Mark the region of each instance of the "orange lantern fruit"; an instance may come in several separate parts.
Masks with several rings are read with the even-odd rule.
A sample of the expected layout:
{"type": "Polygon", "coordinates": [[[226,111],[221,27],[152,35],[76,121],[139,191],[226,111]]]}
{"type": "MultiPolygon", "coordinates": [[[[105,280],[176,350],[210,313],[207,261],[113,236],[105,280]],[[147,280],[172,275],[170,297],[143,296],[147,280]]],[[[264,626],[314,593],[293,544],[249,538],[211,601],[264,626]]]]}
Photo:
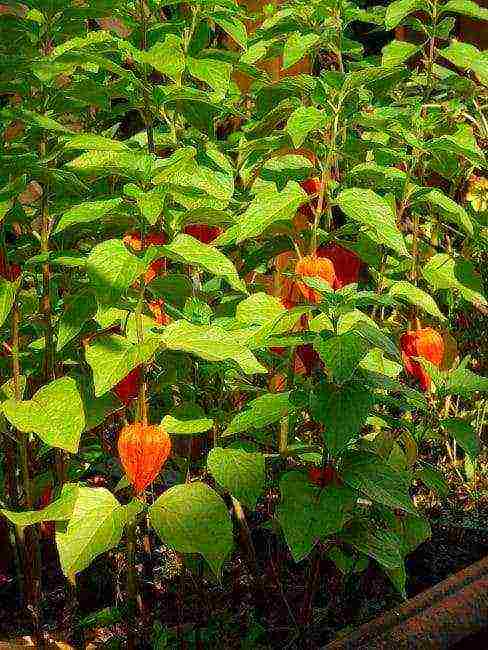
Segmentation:
{"type": "Polygon", "coordinates": [[[140,231],[132,231],[124,234],[123,241],[126,246],[137,252],[139,252],[147,248],[151,245],[160,246],[167,244],[167,236],[162,232],[157,232],[153,231],[148,233],[144,238],[144,243],[140,231]]]}
{"type": "Polygon", "coordinates": [[[357,283],[359,279],[359,275],[361,267],[361,259],[353,252],[348,250],[337,244],[333,243],[326,246],[319,247],[317,251],[317,256],[321,258],[325,258],[330,260],[334,266],[335,278],[333,288],[340,289],[348,284],[357,283]]]}
{"type": "Polygon", "coordinates": [[[207,244],[211,243],[213,241],[223,232],[221,228],[217,226],[213,226],[206,224],[189,224],[184,228],[184,233],[190,235],[201,242],[207,244]]]}
{"type": "Polygon", "coordinates": [[[125,472],[130,482],[134,487],[136,494],[142,493],[146,487],[154,481],[170,454],[171,448],[171,440],[166,431],[159,426],[145,424],[140,422],[123,427],[118,442],[118,450],[120,459],[125,472]]]}
{"type": "Polygon", "coordinates": [[[159,258],[150,263],[149,267],[144,276],[144,280],[146,284],[150,283],[157,277],[163,274],[166,270],[167,266],[165,258],[159,258]]]}
{"type": "Polygon", "coordinates": [[[289,309],[299,304],[302,300],[302,293],[298,285],[298,282],[288,277],[283,277],[281,282],[280,291],[280,300],[284,308],[289,309]]]}
{"type": "MultiPolygon", "coordinates": [[[[295,267],[295,274],[302,277],[312,277],[319,278],[323,280],[333,287],[335,282],[335,273],[333,264],[330,259],[317,257],[316,255],[310,255],[302,258],[298,261],[295,267]]],[[[297,281],[296,284],[298,290],[306,301],[318,304],[321,300],[321,293],[301,281],[297,281]]]]}
{"type": "Polygon", "coordinates": [[[157,323],[160,325],[167,325],[171,320],[169,316],[165,313],[164,308],[165,303],[163,299],[156,299],[148,303],[148,307],[157,323]]]}
{"type": "Polygon", "coordinates": [[[305,180],[305,181],[300,182],[300,185],[305,191],[308,195],[314,195],[319,193],[321,189],[322,185],[321,179],[318,177],[314,177],[305,180]]]}
{"type": "Polygon", "coordinates": [[[128,406],[138,397],[142,379],[142,370],[141,366],[137,366],[123,379],[115,386],[113,390],[122,403],[128,406]]]}
{"type": "Polygon", "coordinates": [[[445,351],[445,345],[441,334],[432,328],[428,327],[415,330],[410,330],[404,333],[400,339],[400,347],[402,352],[402,356],[406,372],[417,378],[423,391],[429,391],[431,384],[431,378],[418,361],[412,357],[420,357],[439,367],[442,363],[445,351]]]}

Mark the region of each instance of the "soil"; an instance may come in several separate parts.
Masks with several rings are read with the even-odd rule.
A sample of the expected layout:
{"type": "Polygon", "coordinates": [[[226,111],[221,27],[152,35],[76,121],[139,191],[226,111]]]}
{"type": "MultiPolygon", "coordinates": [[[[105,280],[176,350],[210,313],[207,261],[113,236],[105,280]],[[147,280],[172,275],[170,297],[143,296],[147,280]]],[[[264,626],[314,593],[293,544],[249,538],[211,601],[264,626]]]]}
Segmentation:
{"type": "MultiPolygon", "coordinates": [[[[227,650],[276,648],[296,650],[321,648],[332,639],[398,605],[401,598],[380,568],[373,561],[364,573],[344,579],[329,560],[322,558],[317,562],[318,576],[316,593],[309,617],[304,620],[305,585],[309,579],[310,562],[294,564],[271,532],[262,527],[253,530],[253,539],[259,557],[273,559],[258,567],[263,589],[259,592],[245,560],[236,554],[225,568],[222,584],[216,584],[207,574],[202,562],[191,561],[183,580],[180,557],[153,540],[154,575],[145,564],[146,559],[141,548],[139,569],[144,607],[139,624],[140,649],[181,648],[198,650],[216,645],[227,650]],[[279,569],[282,577],[281,583],[275,578],[279,569]]],[[[46,633],[61,637],[76,648],[124,648],[125,620],[123,607],[124,561],[122,552],[102,557],[80,575],[77,584],[78,604],[75,610],[66,606],[66,588],[50,538],[43,540],[43,561],[44,565],[42,614],[46,633]]],[[[420,546],[407,560],[407,595],[412,597],[488,554],[488,508],[482,512],[436,508],[429,513],[432,524],[432,538],[420,546]]],[[[4,560],[0,577],[0,639],[9,639],[29,634],[28,618],[24,615],[14,577],[14,564],[7,568],[4,560]]],[[[471,645],[457,645],[458,650],[482,645],[471,645]]]]}

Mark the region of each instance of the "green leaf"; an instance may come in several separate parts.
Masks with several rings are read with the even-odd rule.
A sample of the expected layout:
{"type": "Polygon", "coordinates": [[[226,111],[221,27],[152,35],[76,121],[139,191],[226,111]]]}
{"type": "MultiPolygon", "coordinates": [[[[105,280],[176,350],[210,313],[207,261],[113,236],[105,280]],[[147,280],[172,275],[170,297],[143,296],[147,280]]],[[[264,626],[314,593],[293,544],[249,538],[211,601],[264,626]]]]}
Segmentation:
{"type": "Polygon", "coordinates": [[[238,44],[245,50],[247,47],[247,33],[245,24],[236,17],[230,14],[223,14],[212,13],[212,18],[215,22],[218,25],[238,44]]]}
{"type": "Polygon", "coordinates": [[[396,223],[396,216],[390,203],[385,199],[369,189],[351,188],[341,192],[337,198],[338,205],[349,218],[364,225],[371,238],[378,243],[391,248],[401,255],[409,257],[402,234],[398,229],[396,223]]]}
{"type": "Polygon", "coordinates": [[[421,462],[420,468],[416,474],[419,480],[423,482],[426,487],[432,490],[440,496],[445,498],[448,494],[449,490],[449,486],[442,473],[427,463],[421,462]]]}
{"type": "Polygon", "coordinates": [[[294,32],[286,39],[283,51],[283,61],[282,68],[286,69],[292,66],[303,58],[307,52],[313,48],[320,40],[320,36],[316,34],[303,34],[296,32],[294,32]]]}
{"type": "Polygon", "coordinates": [[[185,484],[174,486],[161,495],[150,508],[150,521],[163,542],[181,553],[198,553],[202,555],[217,576],[221,576],[222,566],[233,547],[233,534],[231,518],[224,502],[219,495],[202,482],[193,482],[185,484]]]}
{"type": "Polygon", "coordinates": [[[449,418],[441,421],[441,425],[446,432],[447,433],[453,436],[456,441],[467,454],[472,458],[476,458],[480,452],[480,442],[477,434],[473,426],[464,420],[453,418],[449,418]]]}
{"type": "Polygon", "coordinates": [[[96,397],[102,396],[128,375],[130,371],[150,359],[155,353],[162,343],[160,338],[156,336],[146,336],[144,342],[140,345],[134,344],[122,336],[113,335],[96,337],[86,349],[85,357],[92,370],[96,397]]]}
{"type": "Polygon", "coordinates": [[[185,69],[185,56],[180,37],[170,33],[163,42],[158,42],[145,52],[138,51],[135,57],[140,63],[148,64],[162,74],[168,77],[180,86],[182,75],[185,69]]]}
{"type": "Polygon", "coordinates": [[[179,320],[168,325],[161,336],[161,340],[169,350],[178,350],[193,354],[209,361],[234,360],[246,374],[250,374],[267,372],[250,351],[238,342],[232,332],[228,332],[217,326],[196,325],[184,320],[179,320]]]}
{"type": "Polygon", "coordinates": [[[420,50],[420,46],[404,41],[393,40],[382,48],[382,59],[381,63],[383,67],[395,67],[401,65],[420,50]]]}
{"type": "Polygon", "coordinates": [[[386,358],[385,357],[382,350],[378,348],[372,348],[362,360],[359,365],[360,368],[368,372],[383,375],[392,378],[396,378],[403,370],[403,366],[386,358]]]}
{"type": "Polygon", "coordinates": [[[219,96],[224,97],[228,91],[232,66],[228,63],[214,59],[199,59],[189,57],[187,61],[188,72],[194,77],[210,86],[219,96]]]}
{"type": "Polygon", "coordinates": [[[237,320],[248,325],[262,325],[286,312],[279,298],[260,292],[250,296],[239,303],[236,309],[236,316],[237,320]]]}
{"type": "Polygon", "coordinates": [[[444,386],[441,393],[448,395],[450,394],[459,396],[465,398],[469,397],[476,392],[488,392],[488,378],[477,375],[465,367],[461,366],[449,372],[444,386]]]}
{"type": "Polygon", "coordinates": [[[192,419],[183,419],[174,417],[170,415],[165,415],[161,423],[162,428],[170,434],[189,435],[197,434],[205,432],[212,428],[214,421],[211,419],[206,418],[192,419]]]}
{"type": "Polygon", "coordinates": [[[77,453],[81,435],[85,427],[85,417],[82,400],[75,379],[64,377],[55,380],[44,386],[36,392],[31,400],[22,401],[8,400],[2,406],[3,414],[15,428],[24,433],[36,433],[47,444],[52,447],[60,448],[72,453],[77,453]]]}
{"type": "Polygon", "coordinates": [[[447,152],[457,156],[462,156],[477,166],[485,164],[485,157],[481,149],[480,149],[474,136],[472,128],[466,124],[462,124],[457,126],[457,130],[454,134],[448,135],[444,135],[434,139],[427,143],[430,150],[435,153],[440,157],[445,156],[447,152]]]}
{"type": "Polygon", "coordinates": [[[488,8],[480,6],[478,3],[472,0],[450,0],[440,8],[440,13],[454,13],[464,15],[473,18],[488,21],[488,8]]]}
{"type": "Polygon", "coordinates": [[[351,331],[340,335],[326,338],[318,337],[314,340],[313,344],[314,348],[320,356],[329,371],[332,375],[334,381],[338,383],[343,383],[351,379],[357,367],[368,351],[370,347],[369,343],[355,332],[351,331]]]}
{"type": "Polygon", "coordinates": [[[90,291],[83,291],[74,294],[70,297],[65,310],[58,322],[57,339],[56,349],[59,353],[71,340],[77,336],[87,321],[94,317],[97,311],[97,303],[95,298],[90,291]]]}
{"type": "Polygon", "coordinates": [[[101,242],[93,248],[87,260],[86,266],[88,275],[98,297],[102,302],[113,303],[124,293],[145,270],[145,266],[141,260],[129,252],[122,241],[117,239],[112,239],[101,242]]]}
{"type": "Polygon", "coordinates": [[[245,293],[247,292],[246,285],[239,277],[236,269],[233,263],[220,251],[211,245],[203,243],[191,236],[184,234],[179,234],[172,243],[163,248],[171,256],[190,265],[195,265],[202,268],[206,271],[215,275],[226,279],[232,288],[245,293]]]}
{"type": "Polygon", "coordinates": [[[130,148],[123,142],[118,140],[114,140],[100,135],[88,133],[83,133],[63,139],[63,145],[65,149],[70,150],[101,151],[99,152],[129,152],[130,148]]]}
{"type": "Polygon", "coordinates": [[[324,113],[318,109],[312,106],[301,106],[292,113],[288,119],[285,131],[289,134],[295,148],[299,148],[306,139],[308,135],[316,131],[325,126],[327,119],[324,113]]]}
{"type": "Polygon", "coordinates": [[[116,198],[112,199],[104,200],[83,203],[72,207],[62,215],[53,233],[57,234],[67,229],[76,225],[88,223],[99,220],[119,206],[120,206],[123,200],[122,198],[116,198]]]}
{"type": "Polygon", "coordinates": [[[410,14],[423,9],[426,9],[426,2],[423,0],[396,0],[388,5],[385,16],[385,26],[387,30],[391,30],[398,26],[401,21],[410,14]]]}
{"type": "Polygon", "coordinates": [[[306,201],[307,195],[296,182],[290,181],[280,193],[273,187],[257,194],[247,209],[239,218],[238,223],[230,228],[214,241],[214,245],[222,245],[232,243],[240,243],[248,239],[258,237],[270,226],[277,221],[289,220],[293,218],[300,205],[306,201]]]}
{"type": "Polygon", "coordinates": [[[436,290],[442,289],[449,290],[457,290],[465,300],[476,305],[484,306],[488,306],[488,301],[482,293],[482,281],[474,266],[469,260],[461,258],[454,258],[445,253],[438,253],[428,260],[421,270],[423,276],[428,283],[436,290]]]}
{"type": "Polygon", "coordinates": [[[153,158],[149,155],[141,152],[125,151],[89,151],[76,158],[69,162],[66,166],[70,171],[74,171],[80,174],[89,175],[97,174],[106,176],[113,175],[144,180],[150,177],[153,167],[153,158]]]}
{"type": "Polygon", "coordinates": [[[255,510],[257,499],[263,494],[265,483],[265,456],[260,453],[252,453],[239,449],[214,447],[207,456],[207,469],[218,484],[224,489],[228,491],[239,501],[251,510],[255,510]]]}
{"type": "Polygon", "coordinates": [[[360,552],[374,559],[385,568],[391,570],[395,570],[403,567],[403,556],[401,550],[401,543],[398,536],[388,531],[381,529],[376,525],[361,521],[355,522],[341,534],[341,539],[352,546],[360,552]]]}
{"type": "Polygon", "coordinates": [[[429,314],[443,321],[446,319],[439,309],[435,301],[431,296],[421,289],[406,281],[395,281],[390,287],[388,293],[392,297],[407,301],[411,304],[419,307],[429,314]]]}
{"type": "Polygon", "coordinates": [[[157,172],[151,181],[155,184],[166,183],[172,183],[177,184],[182,174],[185,174],[194,169],[196,163],[194,159],[196,155],[196,148],[189,146],[187,147],[182,147],[166,158],[158,160],[157,168],[157,172]]]}
{"type": "Polygon", "coordinates": [[[56,532],[56,543],[63,572],[72,582],[76,574],[87,568],[96,557],[115,547],[120,542],[124,527],[130,516],[142,508],[142,503],[136,502],[123,507],[106,488],[91,488],[78,486],[78,493],[70,519],[66,526],[58,525],[56,532]]]}
{"type": "Polygon", "coordinates": [[[301,562],[310,552],[316,543],[340,531],[346,522],[347,511],[352,508],[356,500],[355,492],[346,487],[338,487],[331,485],[322,490],[311,483],[304,472],[292,471],[284,474],[280,481],[280,488],[281,498],[277,512],[277,518],[283,530],[284,535],[295,562],[301,562]]]}
{"type": "Polygon", "coordinates": [[[136,184],[129,184],[124,187],[125,194],[135,199],[142,216],[146,219],[149,224],[154,225],[156,224],[163,210],[164,201],[168,191],[166,187],[159,186],[147,191],[142,191],[136,184]]]}
{"type": "Polygon", "coordinates": [[[488,86],[488,55],[486,51],[482,52],[472,44],[467,43],[463,43],[453,39],[448,46],[440,51],[441,56],[460,68],[466,70],[471,70],[477,76],[481,83],[488,86]]]}
{"type": "Polygon", "coordinates": [[[287,415],[293,407],[290,398],[290,393],[269,393],[261,396],[247,404],[243,411],[237,414],[232,420],[223,435],[229,435],[252,429],[259,429],[277,422],[287,415]]]}
{"type": "Polygon", "coordinates": [[[342,467],[341,476],[345,483],[358,490],[374,501],[395,509],[400,509],[414,515],[418,515],[410,497],[409,492],[411,477],[408,473],[391,467],[378,456],[365,452],[352,451],[347,454],[342,467]]]}
{"type": "Polygon", "coordinates": [[[471,219],[466,210],[452,199],[444,194],[441,190],[434,189],[421,196],[419,202],[424,203],[428,203],[450,222],[460,226],[469,235],[473,235],[473,225],[471,219]]]}
{"type": "Polygon", "coordinates": [[[311,398],[311,410],[314,418],[323,424],[325,428],[323,435],[325,443],[329,451],[334,457],[339,455],[353,438],[358,436],[367,418],[374,403],[374,397],[368,389],[357,384],[351,384],[338,387],[331,384],[320,384],[313,392],[311,398]]]}
{"type": "Polygon", "coordinates": [[[5,322],[10,313],[15,301],[15,298],[18,287],[18,282],[11,282],[0,276],[0,326],[2,326],[5,322]]]}
{"type": "Polygon", "coordinates": [[[79,486],[74,484],[65,484],[58,499],[57,499],[41,510],[21,512],[15,512],[3,509],[1,511],[12,523],[21,528],[46,521],[64,521],[70,518],[72,514],[75,502],[78,496],[79,490],[79,486]]]}
{"type": "Polygon", "coordinates": [[[401,360],[402,358],[399,350],[392,338],[390,332],[382,330],[376,325],[371,324],[365,320],[359,320],[354,327],[354,331],[355,331],[372,345],[379,348],[395,359],[401,360]]]}
{"type": "Polygon", "coordinates": [[[354,185],[359,185],[375,189],[403,191],[407,178],[405,172],[394,167],[387,167],[370,162],[371,163],[361,163],[351,168],[348,175],[354,185]]]}
{"type": "MultiPolygon", "coordinates": [[[[15,386],[14,379],[12,378],[1,384],[0,389],[0,401],[4,401],[8,399],[15,399],[15,386]]],[[[19,384],[21,399],[25,392],[27,381],[26,377],[24,375],[20,375],[19,380],[19,384]]]]}
{"type": "Polygon", "coordinates": [[[56,132],[67,133],[71,132],[71,130],[50,117],[27,110],[23,110],[21,113],[22,117],[28,124],[32,124],[41,129],[56,132]]]}

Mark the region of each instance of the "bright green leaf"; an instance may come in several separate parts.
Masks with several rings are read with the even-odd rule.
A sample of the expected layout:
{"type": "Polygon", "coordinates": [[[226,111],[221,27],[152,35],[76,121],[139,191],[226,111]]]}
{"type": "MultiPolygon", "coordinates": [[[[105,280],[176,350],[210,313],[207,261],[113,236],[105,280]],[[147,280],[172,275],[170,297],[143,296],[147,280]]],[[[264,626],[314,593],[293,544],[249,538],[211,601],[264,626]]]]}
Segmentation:
{"type": "Polygon", "coordinates": [[[81,435],[85,427],[85,417],[82,400],[75,379],[64,377],[55,380],[44,386],[36,392],[31,400],[21,401],[9,400],[4,403],[2,407],[4,415],[14,427],[24,433],[35,433],[49,446],[63,449],[72,453],[77,453],[81,435]]]}
{"type": "Polygon", "coordinates": [[[231,518],[224,502],[218,494],[202,482],[192,482],[187,484],[177,485],[169,489],[157,499],[150,509],[150,520],[152,524],[162,541],[181,553],[198,553],[202,555],[217,576],[221,575],[222,566],[233,546],[233,534],[231,518]]]}

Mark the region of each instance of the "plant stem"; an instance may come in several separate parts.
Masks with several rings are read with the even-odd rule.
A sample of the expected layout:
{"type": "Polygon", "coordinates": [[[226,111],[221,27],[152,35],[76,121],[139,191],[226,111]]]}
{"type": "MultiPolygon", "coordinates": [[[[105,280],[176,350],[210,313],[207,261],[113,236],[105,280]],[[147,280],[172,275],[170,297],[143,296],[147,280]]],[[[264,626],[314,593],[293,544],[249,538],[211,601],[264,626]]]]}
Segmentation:
{"type": "MultiPolygon", "coordinates": [[[[139,298],[135,314],[138,345],[141,346],[144,341],[144,332],[142,312],[144,302],[145,288],[145,284],[143,280],[141,280],[139,298]]],[[[148,413],[146,387],[146,369],[145,364],[142,364],[142,377],[138,400],[139,404],[139,420],[146,425],[148,421],[148,413]]]]}
{"type": "MultiPolygon", "coordinates": [[[[143,92],[144,112],[144,119],[146,128],[148,149],[151,154],[155,152],[154,131],[150,108],[149,98],[147,88],[148,80],[147,67],[144,63],[144,88],[143,92]]],[[[147,22],[146,9],[144,0],[139,0],[139,8],[141,32],[140,50],[147,50],[147,22]]]]}
{"type": "Polygon", "coordinates": [[[429,98],[433,88],[433,71],[436,58],[436,49],[435,47],[438,17],[438,11],[437,0],[433,0],[432,5],[432,12],[431,16],[432,22],[432,34],[429,40],[428,44],[427,65],[426,63],[428,81],[427,84],[426,95],[426,99],[429,98]]]}
{"type": "MultiPolygon", "coordinates": [[[[44,643],[40,629],[39,605],[41,587],[40,580],[40,552],[37,531],[36,527],[32,526],[23,530],[17,529],[23,557],[26,605],[31,615],[35,638],[40,647],[44,647],[44,643]]],[[[24,434],[17,432],[19,439],[19,451],[20,465],[24,498],[24,505],[27,510],[33,510],[33,499],[30,475],[30,451],[29,434],[24,434]]],[[[21,401],[19,342],[20,320],[19,302],[15,301],[12,312],[12,365],[14,392],[15,401],[21,401]]]]}
{"type": "Polygon", "coordinates": [[[136,521],[135,519],[127,524],[127,569],[128,619],[127,642],[127,650],[135,650],[137,646],[136,639],[135,621],[137,613],[138,589],[136,567],[136,521]]]}

